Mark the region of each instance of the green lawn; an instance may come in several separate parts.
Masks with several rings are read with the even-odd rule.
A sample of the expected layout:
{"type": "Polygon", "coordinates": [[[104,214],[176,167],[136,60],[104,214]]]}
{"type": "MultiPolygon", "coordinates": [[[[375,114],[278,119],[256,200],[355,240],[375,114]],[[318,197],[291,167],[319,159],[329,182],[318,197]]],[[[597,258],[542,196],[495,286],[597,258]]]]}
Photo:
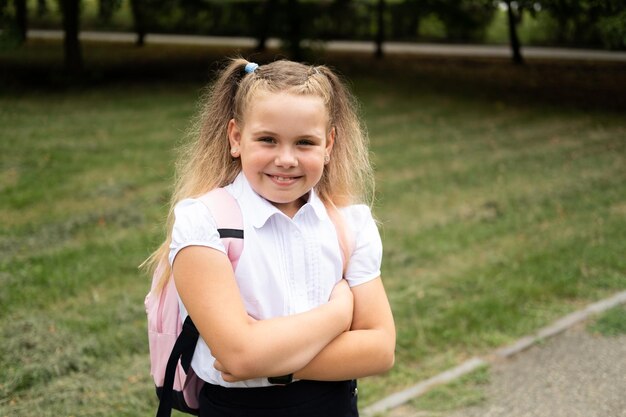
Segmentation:
{"type": "MultiPolygon", "coordinates": [[[[506,78],[513,73],[506,63],[493,63],[477,85],[463,78],[454,84],[449,74],[477,74],[476,64],[443,71],[427,70],[438,63],[415,63],[416,73],[380,77],[382,63],[360,72],[346,64],[368,125],[377,175],[377,201],[374,208],[380,222],[385,250],[383,273],[395,315],[398,332],[397,364],[390,374],[361,381],[363,405],[478,354],[510,342],[579,307],[626,288],[626,124],[623,112],[576,105],[569,91],[563,93],[568,105],[557,105],[556,100],[506,94],[506,78]],[[494,74],[495,89],[485,88],[494,74]]],[[[0,96],[0,367],[0,416],[150,416],[156,404],[149,373],[143,301],[150,281],[136,268],[161,240],[175,151],[196,108],[201,82],[172,82],[121,82],[71,89],[14,87],[0,96]]],[[[9,61],[11,52],[0,53],[0,65],[9,61]]],[[[574,79],[564,71],[563,80],[574,79]]]]}

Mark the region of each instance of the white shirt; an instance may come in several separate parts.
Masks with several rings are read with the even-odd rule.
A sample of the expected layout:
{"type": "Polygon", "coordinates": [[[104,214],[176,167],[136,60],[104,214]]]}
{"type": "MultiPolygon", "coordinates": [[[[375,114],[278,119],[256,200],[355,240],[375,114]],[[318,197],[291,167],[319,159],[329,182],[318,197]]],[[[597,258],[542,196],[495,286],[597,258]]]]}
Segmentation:
{"type": "MultiPolygon", "coordinates": [[[[257,319],[266,319],[294,314],[310,310],[328,301],[329,296],[336,283],[342,278],[343,263],[335,228],[327,213],[324,205],[314,191],[310,192],[309,200],[291,219],[254,191],[241,172],[232,184],[225,188],[237,201],[242,213],[244,236],[244,244],[235,275],[248,314],[257,319]]],[[[366,205],[353,205],[340,209],[350,233],[354,238],[354,245],[345,276],[350,286],[362,284],[380,276],[382,245],[379,233],[370,211],[366,205]]],[[[197,199],[184,199],[176,205],[169,259],[172,264],[178,252],[185,247],[195,245],[210,247],[225,252],[217,230],[216,224],[208,208],[197,199]]],[[[205,342],[200,337],[192,361],[192,367],[200,378],[212,384],[230,387],[256,387],[270,385],[265,377],[230,384],[223,380],[219,371],[213,369],[214,358],[205,342]]],[[[188,315],[184,305],[180,302],[182,319],[188,315]]]]}

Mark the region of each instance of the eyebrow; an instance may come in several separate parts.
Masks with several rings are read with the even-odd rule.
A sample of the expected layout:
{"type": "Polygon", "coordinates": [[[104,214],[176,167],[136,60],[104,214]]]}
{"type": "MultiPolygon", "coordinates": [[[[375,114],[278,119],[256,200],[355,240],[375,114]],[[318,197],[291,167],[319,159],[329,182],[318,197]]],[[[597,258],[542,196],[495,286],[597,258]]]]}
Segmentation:
{"type": "Polygon", "coordinates": [[[261,130],[257,131],[252,131],[252,135],[255,136],[263,135],[270,136],[280,136],[276,133],[271,131],[265,130],[261,130]]]}
{"type": "MultiPolygon", "coordinates": [[[[253,131],[251,132],[252,136],[258,137],[259,136],[267,136],[278,137],[282,136],[275,132],[267,130],[260,130],[258,131],[253,131]]],[[[300,135],[296,138],[301,139],[314,139],[323,140],[323,137],[320,136],[316,134],[310,133],[305,133],[307,134],[300,135]]]]}

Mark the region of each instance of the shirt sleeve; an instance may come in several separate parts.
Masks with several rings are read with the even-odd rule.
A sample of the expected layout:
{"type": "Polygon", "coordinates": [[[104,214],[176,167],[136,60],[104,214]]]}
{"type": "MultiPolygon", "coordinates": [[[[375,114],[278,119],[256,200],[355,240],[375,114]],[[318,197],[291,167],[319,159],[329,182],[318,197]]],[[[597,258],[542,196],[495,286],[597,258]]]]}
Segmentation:
{"type": "Polygon", "coordinates": [[[362,284],[372,280],[380,276],[381,272],[382,252],[383,252],[380,234],[375,221],[368,206],[364,205],[355,205],[345,208],[343,212],[351,235],[354,236],[353,245],[353,250],[348,263],[345,277],[351,287],[362,284]]]}
{"type": "Polygon", "coordinates": [[[172,239],[170,245],[169,261],[171,266],[176,256],[180,250],[188,246],[204,246],[216,249],[226,253],[218,232],[216,223],[208,208],[201,201],[194,199],[186,199],[179,202],[174,208],[175,220],[172,232],[172,239]]]}

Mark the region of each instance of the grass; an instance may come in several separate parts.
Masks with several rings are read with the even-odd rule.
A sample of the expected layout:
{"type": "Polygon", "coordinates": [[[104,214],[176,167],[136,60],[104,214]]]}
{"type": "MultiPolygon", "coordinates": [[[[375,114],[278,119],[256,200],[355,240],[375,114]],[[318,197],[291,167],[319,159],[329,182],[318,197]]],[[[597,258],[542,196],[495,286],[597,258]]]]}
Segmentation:
{"type": "Polygon", "coordinates": [[[601,315],[588,326],[588,330],[594,333],[609,337],[625,335],[626,333],[626,306],[622,305],[611,309],[601,315]]]}
{"type": "MultiPolygon", "coordinates": [[[[380,63],[338,55],[325,58],[349,75],[369,128],[378,184],[376,212],[380,221],[385,251],[383,272],[398,327],[397,366],[387,375],[361,380],[362,405],[530,332],[575,309],[626,287],[626,160],[626,127],[622,107],[606,97],[623,76],[616,66],[534,64],[514,71],[503,61],[481,61],[397,58],[380,63]]],[[[85,55],[94,72],[75,87],[60,75],[60,47],[40,41],[20,50],[0,52],[0,70],[5,88],[0,95],[0,314],[0,416],[88,415],[93,416],[149,416],[155,411],[155,396],[149,375],[143,299],[150,283],[135,267],[159,244],[173,172],[174,152],[196,108],[196,101],[216,51],[188,48],[147,48],[134,54],[130,47],[89,44],[85,55]],[[115,55],[110,66],[105,57],[115,55]]]]}
{"type": "Polygon", "coordinates": [[[434,388],[425,394],[411,401],[411,405],[426,414],[426,410],[436,415],[443,412],[450,411],[462,408],[481,405],[486,400],[484,389],[490,382],[490,375],[488,366],[484,366],[448,384],[442,385],[434,388]]]}
{"type": "Polygon", "coordinates": [[[507,343],[562,314],[625,285],[622,239],[626,230],[623,217],[624,143],[625,133],[622,121],[608,128],[612,116],[548,108],[539,109],[466,99],[421,95],[403,86],[404,95],[393,95],[381,86],[390,98],[368,110],[370,127],[377,164],[385,246],[385,276],[392,277],[390,293],[398,325],[398,363],[414,363],[413,367],[397,367],[398,378],[422,379],[425,362],[441,368],[457,363],[474,353],[507,343]]]}

